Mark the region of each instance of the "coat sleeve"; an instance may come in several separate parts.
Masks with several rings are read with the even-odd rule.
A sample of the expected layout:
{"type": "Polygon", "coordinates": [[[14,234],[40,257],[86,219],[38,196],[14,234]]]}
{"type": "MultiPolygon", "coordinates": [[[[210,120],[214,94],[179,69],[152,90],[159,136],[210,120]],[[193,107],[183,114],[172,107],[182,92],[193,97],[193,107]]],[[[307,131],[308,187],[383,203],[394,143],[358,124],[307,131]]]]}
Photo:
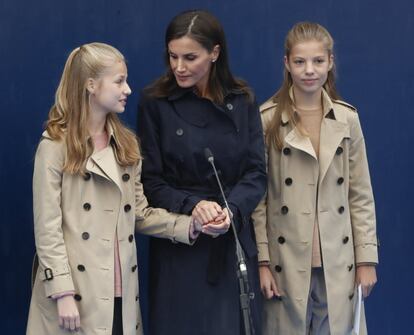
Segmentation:
{"type": "Polygon", "coordinates": [[[236,218],[235,222],[248,222],[254,210],[264,195],[267,181],[265,162],[265,154],[263,133],[259,110],[255,102],[248,106],[248,116],[249,132],[247,162],[244,173],[240,179],[232,189],[228,196],[228,202],[231,209],[236,218]],[[237,220],[239,215],[242,220],[237,220]]]}
{"type": "Polygon", "coordinates": [[[44,138],[41,141],[36,152],[33,179],[33,202],[35,238],[36,248],[39,260],[39,279],[43,281],[45,289],[46,296],[49,297],[57,293],[68,291],[73,291],[74,289],[62,228],[62,221],[61,196],[64,156],[63,143],[44,138]]]}
{"type": "Polygon", "coordinates": [[[140,233],[157,237],[167,238],[175,242],[180,242],[188,244],[192,244],[189,238],[189,232],[191,220],[191,216],[174,214],[160,208],[152,208],[148,206],[148,203],[143,190],[143,186],[140,179],[141,177],[141,170],[142,162],[140,161],[136,169],[135,182],[135,196],[136,200],[135,202],[136,206],[135,210],[136,224],[136,230],[140,233]]]}
{"type": "Polygon", "coordinates": [[[351,134],[351,140],[349,152],[349,204],[354,241],[356,263],[378,263],[377,241],[376,228],[375,206],[370,177],[364,138],[357,113],[352,113],[351,134]]]}
{"type": "Polygon", "coordinates": [[[177,189],[171,186],[163,177],[163,162],[161,150],[160,129],[160,124],[158,107],[155,100],[147,97],[142,95],[138,108],[138,131],[143,149],[145,163],[143,166],[142,180],[145,185],[145,192],[152,205],[159,207],[168,209],[168,211],[178,213],[190,214],[195,205],[203,199],[194,195],[189,192],[177,189]]]}

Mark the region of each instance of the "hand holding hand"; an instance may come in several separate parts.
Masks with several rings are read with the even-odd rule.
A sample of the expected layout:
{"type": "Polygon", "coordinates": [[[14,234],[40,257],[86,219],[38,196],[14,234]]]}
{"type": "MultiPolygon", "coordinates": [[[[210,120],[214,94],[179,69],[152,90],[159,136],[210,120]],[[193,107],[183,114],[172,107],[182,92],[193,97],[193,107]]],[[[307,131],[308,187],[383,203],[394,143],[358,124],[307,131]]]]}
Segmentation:
{"type": "Polygon", "coordinates": [[[209,222],[202,227],[202,232],[211,236],[216,237],[219,235],[224,234],[227,232],[230,226],[230,215],[227,209],[228,208],[222,209],[222,213],[213,220],[209,222]]]}
{"type": "Polygon", "coordinates": [[[223,211],[220,205],[219,206],[216,202],[210,201],[202,200],[195,206],[192,212],[192,217],[198,222],[203,225],[215,220],[217,217],[223,214],[223,211]]]}
{"type": "Polygon", "coordinates": [[[276,282],[268,266],[259,266],[260,285],[262,294],[266,299],[279,298],[281,297],[281,295],[276,284],[276,282]]]}
{"type": "Polygon", "coordinates": [[[80,328],[80,317],[73,295],[68,295],[57,299],[57,306],[59,318],[59,325],[60,327],[69,331],[78,331],[80,328]]]}
{"type": "Polygon", "coordinates": [[[368,297],[370,293],[377,281],[376,270],[375,266],[373,265],[358,265],[356,271],[356,278],[355,280],[357,285],[361,284],[362,292],[364,298],[368,297]]]}

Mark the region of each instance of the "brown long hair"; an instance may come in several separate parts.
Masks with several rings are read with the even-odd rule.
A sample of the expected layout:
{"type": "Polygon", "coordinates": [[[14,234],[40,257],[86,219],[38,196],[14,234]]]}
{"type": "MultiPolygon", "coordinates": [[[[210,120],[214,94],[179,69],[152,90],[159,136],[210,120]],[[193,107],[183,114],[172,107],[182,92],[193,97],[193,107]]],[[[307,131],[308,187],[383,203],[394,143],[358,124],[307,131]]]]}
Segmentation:
{"type": "Polygon", "coordinates": [[[215,45],[220,45],[220,53],[218,59],[212,65],[208,81],[208,90],[213,101],[219,104],[223,104],[226,94],[231,90],[238,90],[248,95],[249,99],[253,101],[253,96],[250,89],[244,81],[236,78],[231,73],[228,61],[228,53],[224,31],[219,21],[213,15],[206,11],[200,10],[192,10],[180,13],[172,19],[167,28],[165,36],[165,61],[167,68],[166,73],[158,79],[147,88],[147,92],[154,97],[166,97],[173,93],[178,87],[177,83],[169,63],[169,58],[168,45],[170,41],[187,36],[202,45],[208,52],[212,52],[215,45]]]}
{"type": "MultiPolygon", "coordinates": [[[[99,79],[105,70],[117,62],[125,62],[123,55],[115,48],[106,44],[96,42],[80,46],[71,52],[66,62],[60,82],[55,95],[55,102],[49,112],[46,129],[50,137],[55,140],[65,140],[66,156],[63,171],[73,174],[85,172],[86,161],[93,152],[94,148],[87,126],[90,112],[89,93],[86,87],[88,78],[99,79]]],[[[116,141],[113,145],[118,163],[122,166],[134,165],[141,158],[135,134],[125,126],[121,122],[115,113],[108,113],[106,123],[113,131],[116,141]]]]}
{"type": "MultiPolygon", "coordinates": [[[[290,73],[285,66],[283,83],[277,92],[272,97],[273,102],[277,103],[276,111],[266,131],[266,140],[269,145],[273,144],[277,148],[281,150],[283,146],[283,140],[281,137],[280,131],[282,112],[286,111],[289,117],[289,121],[292,125],[300,128],[299,119],[293,109],[294,103],[289,93],[289,91],[293,83],[290,73]]],[[[286,36],[285,43],[285,56],[289,59],[292,48],[297,44],[303,42],[313,40],[323,43],[329,55],[333,55],[334,42],[329,32],[324,27],[319,24],[310,22],[299,22],[293,26],[286,36]]],[[[334,61],[332,68],[328,73],[327,79],[323,87],[331,98],[336,99],[341,99],[336,89],[335,82],[336,69],[334,61]]]]}

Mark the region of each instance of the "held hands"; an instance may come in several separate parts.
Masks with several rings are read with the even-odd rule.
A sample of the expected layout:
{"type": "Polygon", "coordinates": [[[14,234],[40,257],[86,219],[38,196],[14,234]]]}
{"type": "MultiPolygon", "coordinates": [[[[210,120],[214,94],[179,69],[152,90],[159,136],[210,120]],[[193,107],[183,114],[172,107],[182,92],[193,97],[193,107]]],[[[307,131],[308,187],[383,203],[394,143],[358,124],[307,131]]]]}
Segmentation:
{"type": "Polygon", "coordinates": [[[274,298],[281,299],[281,295],[276,284],[276,282],[268,266],[261,265],[259,268],[260,283],[261,291],[263,295],[266,299],[270,299],[274,298]]]}
{"type": "Polygon", "coordinates": [[[375,266],[373,265],[358,265],[356,271],[356,277],[355,281],[357,286],[361,283],[362,293],[364,298],[368,297],[377,281],[376,270],[375,266]]]}
{"type": "Polygon", "coordinates": [[[64,329],[70,331],[78,331],[80,328],[80,315],[73,296],[71,295],[67,295],[57,299],[57,305],[59,320],[59,326],[64,329]]]}
{"type": "Polygon", "coordinates": [[[193,210],[192,215],[194,222],[195,229],[213,237],[217,237],[218,235],[225,234],[228,230],[230,226],[230,214],[226,208],[222,209],[220,205],[215,202],[203,200],[197,204],[193,210]]]}

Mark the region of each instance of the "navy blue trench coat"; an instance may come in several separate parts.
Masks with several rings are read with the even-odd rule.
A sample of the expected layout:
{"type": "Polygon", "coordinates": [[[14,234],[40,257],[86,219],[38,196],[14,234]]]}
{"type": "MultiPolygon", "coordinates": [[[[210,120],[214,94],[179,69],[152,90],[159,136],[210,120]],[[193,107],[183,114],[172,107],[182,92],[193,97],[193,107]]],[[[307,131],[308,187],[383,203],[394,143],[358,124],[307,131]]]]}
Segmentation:
{"type": "MultiPolygon", "coordinates": [[[[226,96],[224,105],[219,106],[207,99],[198,97],[191,89],[179,89],[176,93],[166,98],[152,98],[143,93],[139,106],[138,129],[144,157],[142,179],[146,196],[151,206],[164,208],[172,212],[190,214],[195,205],[202,200],[211,200],[223,204],[212,168],[204,154],[205,148],[211,148],[235,222],[240,240],[246,255],[251,289],[256,296],[251,302],[252,318],[256,333],[260,335],[261,301],[257,262],[257,252],[251,214],[265,193],[266,181],[263,135],[259,112],[256,104],[250,101],[245,93],[233,91],[226,96]]],[[[231,231],[216,238],[201,234],[194,245],[175,244],[166,240],[152,239],[150,245],[150,335],[177,334],[213,334],[240,335],[243,331],[236,267],[235,244],[231,231]]]]}

